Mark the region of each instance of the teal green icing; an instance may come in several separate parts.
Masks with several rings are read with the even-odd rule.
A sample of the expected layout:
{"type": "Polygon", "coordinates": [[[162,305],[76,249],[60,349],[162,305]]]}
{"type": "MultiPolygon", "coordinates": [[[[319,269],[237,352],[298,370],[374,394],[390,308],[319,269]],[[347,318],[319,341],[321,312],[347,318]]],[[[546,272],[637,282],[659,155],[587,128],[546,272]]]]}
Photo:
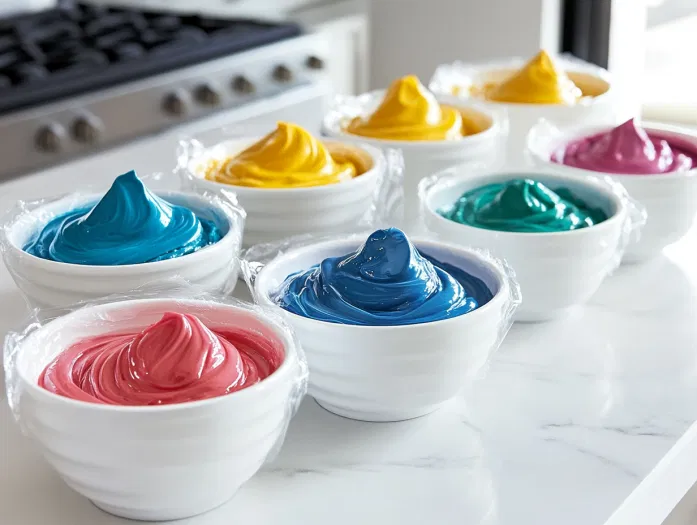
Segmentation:
{"type": "Polygon", "coordinates": [[[568,231],[589,227],[604,221],[609,217],[600,209],[592,207],[573,194],[569,189],[561,187],[553,190],[541,182],[530,179],[513,179],[506,182],[489,184],[466,192],[453,204],[437,211],[444,217],[457,223],[491,230],[530,233],[542,233],[568,231]]]}

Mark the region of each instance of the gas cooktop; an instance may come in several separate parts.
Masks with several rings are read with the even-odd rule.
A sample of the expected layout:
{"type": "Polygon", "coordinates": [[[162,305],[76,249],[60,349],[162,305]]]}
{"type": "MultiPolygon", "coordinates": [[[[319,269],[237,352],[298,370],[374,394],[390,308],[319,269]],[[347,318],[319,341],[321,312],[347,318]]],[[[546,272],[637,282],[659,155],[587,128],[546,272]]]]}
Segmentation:
{"type": "Polygon", "coordinates": [[[109,8],[76,3],[62,3],[56,9],[0,20],[0,114],[31,107],[171,71],[301,35],[301,28],[293,23],[268,23],[244,19],[216,19],[199,16],[149,12],[120,8],[109,8]]]}

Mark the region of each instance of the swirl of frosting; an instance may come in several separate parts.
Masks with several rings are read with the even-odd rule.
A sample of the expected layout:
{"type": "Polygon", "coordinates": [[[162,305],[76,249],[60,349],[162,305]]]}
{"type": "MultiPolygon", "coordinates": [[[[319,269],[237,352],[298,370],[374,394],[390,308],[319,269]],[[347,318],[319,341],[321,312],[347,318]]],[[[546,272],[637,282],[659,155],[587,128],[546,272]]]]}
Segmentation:
{"type": "Polygon", "coordinates": [[[578,168],[606,173],[621,174],[658,174],[679,171],[687,171],[697,166],[697,147],[688,143],[678,144],[657,134],[649,133],[636,123],[633,118],[612,130],[576,140],[552,154],[550,161],[578,168]]]}
{"type": "Polygon", "coordinates": [[[553,191],[543,183],[528,179],[514,179],[504,183],[493,183],[466,192],[452,205],[438,211],[442,216],[457,223],[491,230],[528,233],[543,233],[575,230],[592,226],[609,218],[602,210],[591,208],[565,188],[559,188],[553,191]]]}
{"type": "Polygon", "coordinates": [[[132,406],[161,405],[201,400],[224,395],[246,388],[266,378],[280,366],[284,358],[284,346],[272,333],[264,334],[241,328],[228,328],[214,331],[208,328],[195,316],[175,313],[165,313],[160,321],[137,333],[118,333],[102,335],[79,341],[60,353],[44,370],[39,379],[39,386],[59,395],[77,400],[95,403],[132,406]]]}
{"type": "Polygon", "coordinates": [[[481,280],[459,269],[420,253],[400,230],[391,228],[374,232],[356,252],[339,257],[328,258],[308,270],[288,276],[280,288],[273,296],[273,300],[285,310],[311,319],[343,324],[380,326],[415,324],[440,320],[465,314],[488,302],[493,295],[481,280]]]}
{"type": "Polygon", "coordinates": [[[465,135],[483,131],[479,129],[468,129],[475,126],[464,126],[462,113],[455,108],[439,104],[434,95],[424,87],[416,76],[406,76],[395,81],[391,84],[378,108],[367,118],[357,117],[351,120],[344,129],[349,133],[366,137],[389,140],[424,141],[456,140],[465,135]]]}
{"type": "Polygon", "coordinates": [[[335,158],[329,148],[300,126],[279,121],[276,129],[254,144],[238,154],[229,158],[212,160],[204,169],[205,179],[230,185],[260,188],[298,188],[333,184],[348,180],[366,171],[359,159],[347,158],[343,154],[335,158]]]}
{"type": "Polygon", "coordinates": [[[483,94],[486,99],[497,102],[510,103],[543,104],[575,104],[582,96],[582,92],[564,72],[558,69],[554,62],[546,52],[542,50],[526,64],[503,82],[484,87],[483,94]]]}
{"type": "Polygon", "coordinates": [[[191,209],[171,204],[151,193],[132,170],[116,178],[110,189],[95,206],[72,211],[53,219],[23,247],[27,253],[52,261],[88,265],[121,265],[151,262],[183,256],[218,241],[222,236],[219,228],[211,221],[198,217],[191,209]]]}

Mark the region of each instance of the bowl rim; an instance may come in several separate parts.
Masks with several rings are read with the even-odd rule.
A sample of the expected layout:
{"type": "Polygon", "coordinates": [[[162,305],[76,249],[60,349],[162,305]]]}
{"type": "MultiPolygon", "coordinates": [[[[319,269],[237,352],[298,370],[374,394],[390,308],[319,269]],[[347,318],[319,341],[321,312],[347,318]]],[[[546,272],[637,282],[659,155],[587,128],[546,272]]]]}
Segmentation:
{"type": "Polygon", "coordinates": [[[420,195],[420,201],[421,207],[428,215],[427,219],[445,225],[451,225],[480,232],[487,232],[498,237],[505,238],[531,239],[552,238],[562,236],[570,237],[574,236],[592,235],[602,230],[614,227],[615,223],[624,220],[627,206],[624,200],[608,186],[603,185],[599,179],[595,178],[586,179],[567,174],[551,172],[534,172],[531,167],[524,170],[495,170],[477,173],[476,175],[460,175],[450,178],[443,178],[437,181],[420,195]],[[614,204],[615,210],[614,214],[603,221],[590,227],[567,231],[543,232],[516,232],[488,229],[460,223],[453,221],[442,216],[431,207],[430,201],[433,194],[438,191],[444,191],[446,187],[451,187],[464,183],[474,183],[472,189],[490,182],[503,181],[515,178],[530,178],[536,181],[539,177],[573,183],[571,184],[584,186],[592,191],[602,194],[614,204]]]}
{"type": "Polygon", "coordinates": [[[192,168],[192,164],[198,161],[214,148],[229,144],[250,144],[262,138],[261,136],[251,136],[232,138],[221,141],[207,148],[189,160],[183,169],[185,177],[196,185],[202,187],[219,190],[224,190],[237,194],[242,198],[253,195],[269,197],[283,195],[301,197],[318,193],[336,192],[339,187],[344,189],[350,186],[362,186],[368,184],[387,170],[387,161],[382,151],[371,144],[354,144],[334,138],[322,137],[320,141],[327,144],[336,144],[351,149],[359,149],[370,156],[372,163],[372,167],[360,175],[347,180],[335,183],[316,186],[283,188],[259,188],[234,185],[205,179],[196,173],[192,168]]]}
{"type": "MultiPolygon", "coordinates": [[[[440,104],[449,105],[461,110],[465,109],[474,111],[491,119],[491,126],[477,133],[461,137],[455,140],[417,140],[411,141],[407,140],[381,139],[352,134],[345,131],[333,118],[337,110],[326,112],[322,120],[322,132],[337,140],[348,140],[352,142],[365,144],[380,148],[407,148],[422,149],[429,148],[438,149],[457,148],[488,140],[494,140],[500,135],[507,131],[508,121],[508,115],[485,106],[479,101],[459,98],[440,93],[433,93],[440,104]]],[[[364,107],[385,94],[386,89],[377,89],[362,94],[356,97],[361,107],[364,107]]]]}
{"type": "MultiPolygon", "coordinates": [[[[158,268],[165,269],[168,265],[174,269],[195,263],[215,249],[230,248],[230,244],[234,245],[237,236],[241,239],[242,231],[236,232],[235,227],[237,222],[228,209],[218,203],[212,202],[201,195],[194,192],[173,191],[166,190],[162,191],[153,191],[156,195],[165,199],[172,196],[187,200],[194,200],[204,207],[213,208],[224,216],[228,226],[228,231],[216,242],[203,247],[195,252],[169,259],[157,261],[132,264],[116,265],[89,265],[49,260],[30,254],[13,242],[8,231],[2,232],[7,245],[13,253],[36,266],[42,266],[45,271],[53,272],[59,268],[68,271],[102,277],[117,275],[124,276],[151,272],[158,268]]],[[[75,198],[86,203],[98,200],[104,193],[70,193],[50,202],[45,203],[30,211],[23,211],[15,215],[7,229],[11,232],[18,227],[21,218],[37,214],[49,207],[55,206],[75,198]]]]}
{"type": "MultiPolygon", "coordinates": [[[[596,105],[596,101],[603,102],[614,92],[613,87],[614,83],[610,74],[606,69],[591,65],[579,64],[562,56],[556,56],[555,61],[562,65],[565,73],[580,74],[591,76],[606,83],[608,87],[606,91],[596,96],[588,97],[577,104],[572,105],[545,103],[505,102],[500,102],[476,97],[451,95],[466,100],[475,100],[487,105],[504,108],[536,107],[553,108],[560,107],[569,109],[578,107],[587,108],[596,105]]],[[[470,79],[478,75],[500,71],[515,71],[527,63],[531,59],[520,57],[513,57],[508,59],[496,60],[484,63],[468,64],[462,61],[455,61],[447,66],[465,68],[471,70],[470,79]]]]}
{"type": "Polygon", "coordinates": [[[262,289],[261,284],[268,275],[285,260],[298,255],[323,249],[336,249],[344,247],[348,250],[354,250],[364,242],[364,236],[356,234],[349,237],[326,240],[288,250],[271,261],[263,267],[257,276],[254,284],[255,294],[259,299],[259,304],[276,309],[293,318],[303,322],[316,323],[326,327],[337,327],[354,331],[364,331],[369,330],[376,331],[397,330],[402,331],[422,329],[447,323],[453,323],[464,318],[475,320],[502,306],[511,296],[509,277],[501,267],[493,262],[492,257],[485,255],[483,251],[450,243],[416,236],[409,239],[420,252],[423,246],[424,251],[428,252],[428,247],[436,247],[448,250],[473,261],[484,267],[493,275],[497,282],[498,290],[486,304],[464,314],[448,318],[422,323],[415,323],[400,325],[363,325],[335,323],[306,317],[283,309],[272,301],[269,295],[271,291],[262,289]]]}
{"type": "MultiPolygon", "coordinates": [[[[547,124],[546,122],[537,122],[529,131],[526,138],[526,151],[538,164],[571,174],[594,176],[606,176],[632,182],[642,180],[647,181],[675,180],[697,175],[697,165],[689,170],[647,174],[639,173],[616,173],[596,171],[549,161],[550,153],[570,141],[609,131],[618,126],[612,125],[593,125],[564,127],[559,130],[559,134],[555,137],[547,137],[544,144],[536,144],[544,140],[537,136],[547,124]]],[[[695,151],[697,155],[697,133],[685,127],[666,124],[652,123],[641,127],[649,133],[670,134],[694,143],[695,151]]]]}
{"type": "MultiPolygon", "coordinates": [[[[150,405],[138,406],[95,403],[69,398],[49,391],[40,387],[37,382],[29,381],[18,362],[16,366],[17,375],[22,388],[31,390],[33,397],[44,397],[47,401],[63,403],[82,409],[100,411],[135,413],[169,412],[196,409],[223,402],[231,396],[239,400],[270,389],[291,373],[299,360],[294,340],[287,327],[278,320],[264,316],[259,312],[242,306],[222,303],[214,303],[201,299],[157,297],[153,298],[135,299],[91,305],[75,310],[50,321],[32,333],[20,344],[20,348],[38,338],[40,333],[50,328],[64,329],[72,318],[79,318],[87,310],[106,312],[160,303],[167,306],[161,310],[177,311],[176,304],[199,305],[227,310],[234,310],[252,315],[274,332],[284,345],[284,359],[280,366],[265,379],[238,391],[206,399],[161,405],[150,405]]],[[[49,364],[45,362],[43,369],[49,364]]]]}

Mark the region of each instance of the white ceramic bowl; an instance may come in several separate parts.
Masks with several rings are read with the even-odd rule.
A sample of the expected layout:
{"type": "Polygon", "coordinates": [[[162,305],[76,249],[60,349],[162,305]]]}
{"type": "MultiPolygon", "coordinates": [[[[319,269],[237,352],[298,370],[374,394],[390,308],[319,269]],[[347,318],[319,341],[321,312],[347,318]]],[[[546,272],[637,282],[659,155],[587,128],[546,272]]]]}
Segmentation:
{"type": "MultiPolygon", "coordinates": [[[[367,172],[350,180],[336,184],[303,188],[252,188],[225,184],[207,180],[203,175],[203,166],[212,159],[229,157],[238,153],[257,141],[261,137],[229,140],[207,149],[190,160],[185,171],[185,184],[191,184],[194,188],[217,191],[223,190],[234,193],[247,214],[243,241],[244,247],[308,233],[325,234],[347,231],[366,217],[374,204],[374,195],[386,168],[386,160],[380,150],[366,145],[353,148],[357,154],[365,156],[367,163],[372,166],[367,172]]],[[[326,144],[341,146],[341,141],[325,141],[326,144]]]]}
{"type": "Polygon", "coordinates": [[[202,217],[214,221],[225,234],[219,242],[184,256],[161,261],[129,265],[107,266],[80,265],[46,260],[27,253],[22,249],[32,236],[54,218],[70,211],[97,202],[102,195],[69,196],[20,214],[5,228],[5,243],[4,260],[16,283],[33,305],[41,307],[61,307],[100,297],[127,292],[150,285],[157,285],[159,291],[166,291],[168,279],[183,279],[205,292],[233,291],[239,271],[239,255],[244,218],[233,209],[198,195],[175,192],[154,192],[159,196],[174,204],[183,205],[193,210],[202,217]]]}
{"type": "Polygon", "coordinates": [[[364,421],[398,421],[422,416],[435,410],[456,395],[485,363],[502,339],[510,324],[510,313],[516,300],[517,287],[498,266],[477,252],[432,241],[412,239],[417,248],[443,262],[452,264],[483,280],[495,296],[490,302],[467,314],[441,321],[401,326],[366,326],[338,324],[310,319],[281,309],[270,298],[289,274],[307,269],[328,257],[340,256],[356,251],[365,239],[353,237],[348,239],[323,242],[289,251],[273,260],[260,271],[255,282],[255,294],[260,303],[277,307],[295,329],[306,355],[310,371],[309,393],[326,409],[341,416],[364,421]]]}
{"type": "Polygon", "coordinates": [[[430,85],[431,90],[440,94],[444,101],[459,100],[475,100],[490,110],[505,110],[508,115],[509,123],[506,153],[507,166],[518,169],[525,157],[527,134],[542,117],[558,126],[574,123],[611,125],[620,123],[624,117],[630,117],[618,102],[609,74],[604,70],[561,58],[555,59],[577,85],[606,91],[598,96],[584,99],[577,105],[504,103],[488,101],[469,96],[467,87],[499,82],[524,65],[528,61],[518,57],[512,60],[492,62],[484,65],[469,65],[458,63],[440,66],[436,71],[430,85]],[[456,86],[462,89],[462,96],[453,96],[453,90],[456,86]]]}
{"type": "Polygon", "coordinates": [[[624,233],[628,214],[626,203],[609,186],[596,179],[581,180],[570,176],[536,173],[469,173],[466,167],[453,169],[454,175],[424,180],[421,186],[422,217],[427,230],[443,241],[489,250],[494,256],[505,259],[513,269],[520,285],[523,301],[515,316],[515,321],[544,321],[564,316],[575,306],[586,302],[596,291],[603,280],[617,265],[626,241],[624,233]],[[552,188],[566,187],[572,190],[578,197],[603,209],[610,218],[595,226],[568,232],[536,233],[502,232],[464,225],[442,217],[437,210],[452,204],[465,192],[491,183],[507,181],[513,178],[532,178],[548,185],[552,188]]]}
{"type": "MultiPolygon", "coordinates": [[[[576,139],[612,129],[606,126],[579,127],[553,132],[546,123],[541,123],[530,132],[528,140],[528,153],[533,163],[542,168],[563,174],[582,178],[590,176],[608,176],[625,187],[630,196],[636,200],[646,208],[647,220],[638,242],[629,246],[622,262],[630,263],[646,261],[658,255],[663,248],[679,240],[690,230],[697,214],[697,168],[684,172],[652,175],[606,174],[550,162],[550,155],[564,145],[576,139]]],[[[655,132],[693,144],[697,152],[697,135],[683,128],[659,125],[643,126],[649,132],[655,132]]]]}
{"type": "Polygon", "coordinates": [[[426,176],[454,165],[464,163],[473,163],[493,166],[504,162],[505,146],[505,138],[508,128],[508,120],[504,112],[485,108],[475,103],[470,103],[450,97],[438,97],[439,102],[449,104],[471,114],[476,114],[489,125],[488,129],[476,134],[470,135],[459,140],[441,141],[413,141],[376,139],[350,134],[343,129],[353,116],[371,114],[383,99],[385,91],[379,90],[359,96],[345,111],[339,107],[326,114],[323,123],[323,134],[356,144],[367,144],[384,149],[396,149],[402,152],[404,163],[404,220],[400,225],[404,231],[413,231],[417,224],[419,206],[417,189],[419,181],[426,176]]]}
{"type": "Polygon", "coordinates": [[[16,371],[20,389],[19,404],[20,422],[39,447],[43,455],[69,486],[105,511],[125,518],[158,521],[184,518],[205,512],[226,502],[258,470],[284,434],[295,394],[302,395],[302,373],[290,331],[279,323],[262,317],[257,313],[234,306],[187,299],[143,299],[85,307],[48,323],[28,336],[17,349],[16,371]],[[73,400],[49,392],[37,386],[40,373],[61,351],[82,338],[114,331],[139,330],[158,321],[166,311],[195,314],[211,329],[242,325],[246,328],[270,330],[282,341],[287,353],[282,364],[269,378],[240,391],[208,400],[161,406],[132,407],[104,405],[73,400]]]}

